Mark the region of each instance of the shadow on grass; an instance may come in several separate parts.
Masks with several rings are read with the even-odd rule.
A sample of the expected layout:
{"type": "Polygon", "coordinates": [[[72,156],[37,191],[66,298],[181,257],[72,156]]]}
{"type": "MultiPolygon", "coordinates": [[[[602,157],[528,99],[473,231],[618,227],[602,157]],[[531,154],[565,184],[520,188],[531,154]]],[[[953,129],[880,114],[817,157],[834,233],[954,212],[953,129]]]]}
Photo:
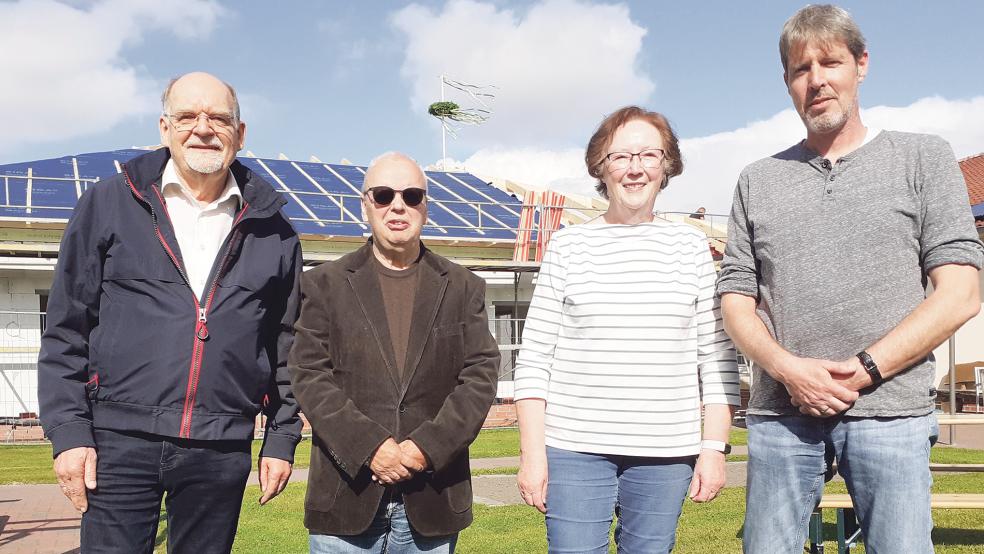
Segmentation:
{"type": "MultiPolygon", "coordinates": [[[[932,540],[934,545],[979,545],[984,544],[984,529],[968,529],[958,528],[936,527],[932,533],[932,540]]],[[[837,540],[837,527],[836,523],[825,522],[823,525],[823,538],[825,542],[837,540]]],[[[738,540],[742,539],[744,527],[743,524],[738,530],[735,535],[738,540]]]]}
{"type": "Polygon", "coordinates": [[[937,526],[932,533],[933,543],[939,545],[979,545],[984,544],[984,529],[941,528],[937,526]]]}

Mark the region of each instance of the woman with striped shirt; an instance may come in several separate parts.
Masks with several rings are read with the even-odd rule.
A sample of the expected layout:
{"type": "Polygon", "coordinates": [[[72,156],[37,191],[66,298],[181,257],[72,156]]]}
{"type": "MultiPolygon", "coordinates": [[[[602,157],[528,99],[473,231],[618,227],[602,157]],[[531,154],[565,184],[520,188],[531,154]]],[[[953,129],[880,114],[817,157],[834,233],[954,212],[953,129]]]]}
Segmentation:
{"type": "Polygon", "coordinates": [[[711,501],[725,482],[725,453],[734,406],[740,402],[734,345],[724,332],[714,291],[715,271],[705,235],[691,225],[656,220],[652,214],[656,196],[683,169],[677,138],[664,116],[631,105],[608,116],[590,139],[585,158],[589,173],[598,180],[597,191],[610,202],[607,212],[586,224],[566,228],[553,235],[543,261],[527,318],[515,374],[515,394],[521,437],[521,465],[517,481],[524,501],[545,513],[549,552],[608,552],[608,535],[614,512],[619,516],[615,537],[619,552],[670,552],[685,495],[697,502],[711,501]]]}

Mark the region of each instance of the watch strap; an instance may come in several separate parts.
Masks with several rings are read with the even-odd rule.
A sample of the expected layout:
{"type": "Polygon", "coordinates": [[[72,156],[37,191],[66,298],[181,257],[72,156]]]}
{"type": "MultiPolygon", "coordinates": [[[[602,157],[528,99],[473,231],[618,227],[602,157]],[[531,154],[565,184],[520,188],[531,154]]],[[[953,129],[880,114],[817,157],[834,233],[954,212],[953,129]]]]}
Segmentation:
{"type": "Polygon", "coordinates": [[[731,451],[731,445],[725,442],[716,440],[705,439],[701,441],[701,449],[707,449],[712,450],[720,452],[724,454],[729,454],[731,451]]]}
{"type": "Polygon", "coordinates": [[[872,380],[872,384],[877,384],[883,381],[883,377],[881,374],[877,365],[871,356],[865,351],[863,350],[856,355],[864,368],[872,380]]]}

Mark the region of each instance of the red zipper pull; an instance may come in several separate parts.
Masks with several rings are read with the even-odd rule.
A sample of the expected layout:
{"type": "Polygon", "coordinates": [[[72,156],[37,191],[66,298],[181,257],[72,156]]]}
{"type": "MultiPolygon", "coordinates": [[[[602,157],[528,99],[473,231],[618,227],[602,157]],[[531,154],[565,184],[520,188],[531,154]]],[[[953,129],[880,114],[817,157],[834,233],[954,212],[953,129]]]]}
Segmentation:
{"type": "Polygon", "coordinates": [[[199,308],[199,314],[198,323],[196,327],[196,334],[197,338],[203,341],[209,338],[209,333],[206,325],[207,321],[205,310],[205,308],[199,308]]]}

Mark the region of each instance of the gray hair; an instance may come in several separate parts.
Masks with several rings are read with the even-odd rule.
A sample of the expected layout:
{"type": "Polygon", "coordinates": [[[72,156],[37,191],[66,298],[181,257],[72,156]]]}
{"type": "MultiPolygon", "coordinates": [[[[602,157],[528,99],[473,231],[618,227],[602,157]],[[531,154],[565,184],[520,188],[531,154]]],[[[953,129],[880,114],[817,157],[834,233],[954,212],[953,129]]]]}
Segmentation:
{"type": "Polygon", "coordinates": [[[866,50],[866,42],[858,26],[847,11],[837,6],[826,4],[822,5],[808,5],[798,11],[785,22],[779,39],[779,49],[784,72],[788,72],[788,57],[793,46],[811,40],[832,41],[843,42],[856,60],[860,60],[866,50]]]}
{"type": "MultiPolygon", "coordinates": [[[[166,113],[169,111],[168,104],[170,93],[175,83],[187,74],[184,74],[171,78],[161,96],[162,109],[166,113]]],[[[231,96],[233,101],[233,115],[236,122],[240,122],[240,107],[237,94],[233,86],[227,82],[220,80],[227,89],[231,96]]]]}
{"type": "MultiPolygon", "coordinates": [[[[427,179],[423,169],[417,161],[408,155],[397,151],[387,151],[373,158],[370,162],[365,173],[367,176],[373,168],[381,162],[391,159],[403,160],[411,162],[419,171],[426,189],[427,179]]],[[[362,188],[363,192],[367,190],[368,181],[364,179],[362,188]]]]}

